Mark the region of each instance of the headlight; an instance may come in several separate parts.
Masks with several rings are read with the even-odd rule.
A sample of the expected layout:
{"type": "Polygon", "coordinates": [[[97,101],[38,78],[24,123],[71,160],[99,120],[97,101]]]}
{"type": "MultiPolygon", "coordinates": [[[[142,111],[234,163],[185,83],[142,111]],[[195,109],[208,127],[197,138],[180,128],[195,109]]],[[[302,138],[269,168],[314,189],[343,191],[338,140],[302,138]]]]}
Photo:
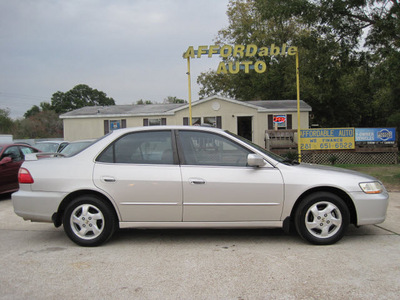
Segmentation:
{"type": "Polygon", "coordinates": [[[372,182],[367,182],[359,183],[360,188],[367,194],[379,194],[383,192],[383,186],[380,182],[376,181],[372,182]]]}

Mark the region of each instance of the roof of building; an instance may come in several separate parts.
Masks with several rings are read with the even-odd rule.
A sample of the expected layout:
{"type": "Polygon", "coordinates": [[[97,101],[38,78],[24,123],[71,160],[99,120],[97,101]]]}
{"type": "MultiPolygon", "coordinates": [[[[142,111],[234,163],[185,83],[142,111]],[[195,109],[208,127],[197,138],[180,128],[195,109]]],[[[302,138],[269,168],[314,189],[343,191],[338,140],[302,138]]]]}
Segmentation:
{"type": "MultiPolygon", "coordinates": [[[[169,104],[127,105],[99,106],[88,106],[65,113],[60,116],[61,119],[72,118],[97,117],[101,117],[105,116],[109,117],[116,116],[140,116],[163,115],[174,115],[177,111],[188,108],[189,104],[186,103],[182,104],[169,104]]],[[[208,101],[217,100],[227,101],[236,104],[254,108],[261,112],[276,111],[297,111],[297,100],[270,100],[248,101],[240,101],[222,97],[216,96],[196,101],[192,103],[192,107],[208,101]]],[[[300,102],[300,111],[312,111],[311,106],[302,100],[300,102]]]]}

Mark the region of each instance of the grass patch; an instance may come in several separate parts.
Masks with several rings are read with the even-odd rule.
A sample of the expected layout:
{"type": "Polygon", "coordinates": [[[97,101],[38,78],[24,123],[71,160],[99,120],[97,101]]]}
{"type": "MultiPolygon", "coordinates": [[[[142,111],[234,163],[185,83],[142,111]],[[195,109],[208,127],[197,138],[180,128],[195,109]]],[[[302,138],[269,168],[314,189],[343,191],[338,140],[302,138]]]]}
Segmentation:
{"type": "Polygon", "coordinates": [[[334,166],[353,170],[373,176],[382,181],[386,188],[390,191],[400,191],[400,164],[394,165],[371,165],[341,164],[337,164],[334,166]]]}

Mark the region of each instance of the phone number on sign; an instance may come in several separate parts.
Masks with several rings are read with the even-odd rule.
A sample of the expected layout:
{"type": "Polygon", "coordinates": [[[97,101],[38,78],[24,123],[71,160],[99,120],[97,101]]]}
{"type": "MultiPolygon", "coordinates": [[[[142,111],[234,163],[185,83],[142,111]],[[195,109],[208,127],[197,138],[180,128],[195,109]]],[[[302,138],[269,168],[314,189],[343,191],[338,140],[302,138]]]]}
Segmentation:
{"type": "Polygon", "coordinates": [[[314,144],[308,143],[302,143],[301,146],[301,150],[323,149],[352,149],[354,148],[354,144],[351,142],[345,142],[341,143],[319,143],[314,144]]]}

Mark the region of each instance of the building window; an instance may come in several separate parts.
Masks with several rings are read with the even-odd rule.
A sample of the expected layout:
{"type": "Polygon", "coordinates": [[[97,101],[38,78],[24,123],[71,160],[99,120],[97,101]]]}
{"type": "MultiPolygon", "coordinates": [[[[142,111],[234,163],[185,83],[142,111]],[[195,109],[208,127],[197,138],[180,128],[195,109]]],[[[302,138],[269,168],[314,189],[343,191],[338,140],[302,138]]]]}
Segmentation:
{"type": "Polygon", "coordinates": [[[120,120],[104,120],[104,134],[107,134],[112,131],[118,129],[122,128],[126,128],[126,119],[122,119],[120,120]]]}
{"type": "Polygon", "coordinates": [[[120,129],[121,127],[121,121],[119,120],[110,120],[110,131],[117,130],[115,129],[120,129]]]}
{"type": "MultiPolygon", "coordinates": [[[[222,128],[222,117],[220,116],[215,116],[213,117],[192,117],[192,125],[194,126],[207,125],[218,128],[222,128]]],[[[189,118],[185,117],[183,119],[183,125],[189,125],[189,118]]]]}
{"type": "Polygon", "coordinates": [[[292,129],[292,115],[290,114],[276,114],[272,115],[268,115],[268,129],[271,130],[291,129],[292,129]]]}
{"type": "Polygon", "coordinates": [[[213,127],[217,127],[217,118],[215,117],[204,117],[203,124],[209,125],[213,127]]]}
{"type": "Polygon", "coordinates": [[[194,126],[198,126],[202,125],[202,122],[201,117],[193,117],[192,120],[192,125],[194,126]]]}
{"type": "Polygon", "coordinates": [[[154,126],[165,125],[167,124],[166,119],[167,118],[147,118],[143,119],[143,126],[154,126]]]}

